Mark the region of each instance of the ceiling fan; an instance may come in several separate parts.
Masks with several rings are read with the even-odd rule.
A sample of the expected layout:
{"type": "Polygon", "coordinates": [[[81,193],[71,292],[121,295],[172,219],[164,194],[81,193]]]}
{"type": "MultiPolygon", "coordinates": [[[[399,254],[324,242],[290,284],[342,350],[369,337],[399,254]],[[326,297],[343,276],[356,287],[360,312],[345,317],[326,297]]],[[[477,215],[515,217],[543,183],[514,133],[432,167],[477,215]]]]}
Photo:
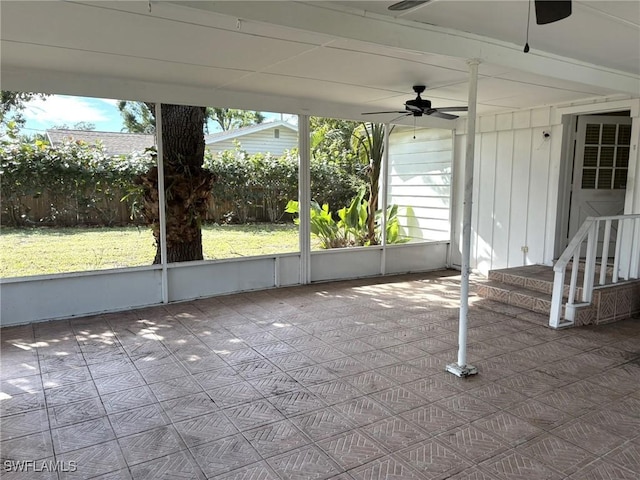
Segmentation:
{"type": "MultiPolygon", "coordinates": [[[[571,0],[534,0],[536,15],[536,21],[539,25],[551,23],[564,19],[571,15],[572,11],[571,0]]],[[[396,11],[401,11],[411,9],[425,3],[429,3],[432,0],[405,0],[392,4],[387,10],[396,11]]]]}
{"type": "Polygon", "coordinates": [[[390,111],[370,112],[362,113],[362,115],[383,114],[394,113],[405,114],[401,116],[409,116],[420,117],[424,115],[429,116],[437,117],[449,120],[453,120],[459,117],[445,112],[464,112],[468,111],[468,107],[451,107],[433,108],[430,100],[421,98],[421,94],[427,88],[423,85],[416,85],[412,88],[417,95],[416,98],[406,101],[404,105],[406,110],[402,111],[390,111]]]}

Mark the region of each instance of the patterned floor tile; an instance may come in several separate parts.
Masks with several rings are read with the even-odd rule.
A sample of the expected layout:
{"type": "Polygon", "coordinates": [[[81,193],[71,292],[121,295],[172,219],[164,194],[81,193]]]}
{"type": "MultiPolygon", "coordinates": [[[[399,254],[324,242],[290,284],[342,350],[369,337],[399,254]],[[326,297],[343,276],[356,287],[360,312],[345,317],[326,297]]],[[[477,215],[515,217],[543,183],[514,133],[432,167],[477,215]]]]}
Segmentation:
{"type": "Polygon", "coordinates": [[[572,480],[637,480],[638,476],[637,473],[615,465],[601,459],[597,459],[590,465],[574,474],[569,478],[572,480]]]}
{"type": "Polygon", "coordinates": [[[290,392],[268,398],[267,400],[283,414],[287,416],[291,416],[300,414],[319,409],[325,407],[326,405],[320,398],[308,391],[303,389],[299,389],[290,392]]]}
{"type": "Polygon", "coordinates": [[[343,357],[332,361],[323,363],[322,367],[326,368],[330,373],[338,377],[343,377],[360,373],[372,369],[369,366],[353,357],[343,357]]]}
{"type": "Polygon", "coordinates": [[[145,381],[147,383],[153,383],[161,381],[165,381],[174,378],[183,377],[189,374],[187,370],[176,361],[173,360],[169,363],[165,363],[150,365],[138,366],[138,371],[145,381]]]}
{"type": "Polygon", "coordinates": [[[473,425],[501,439],[512,447],[521,444],[534,437],[540,435],[543,431],[520,418],[505,412],[500,412],[483,418],[473,423],[473,425]]]}
{"type": "Polygon", "coordinates": [[[381,374],[375,371],[370,371],[351,376],[345,377],[344,380],[354,385],[357,389],[366,394],[372,393],[392,387],[396,385],[394,381],[388,377],[381,374]]]}
{"type": "Polygon", "coordinates": [[[41,390],[34,393],[22,393],[18,395],[13,395],[8,398],[3,398],[0,404],[0,417],[5,417],[10,415],[14,415],[32,410],[40,410],[45,407],[44,394],[41,390]]]}
{"type": "Polygon", "coordinates": [[[465,423],[465,419],[436,404],[421,407],[401,414],[401,417],[409,421],[418,426],[429,435],[434,436],[451,429],[459,426],[465,423]]]}
{"type": "Polygon", "coordinates": [[[434,440],[428,440],[400,451],[399,455],[427,479],[446,478],[467,468],[471,465],[453,450],[434,440]]]}
{"type": "Polygon", "coordinates": [[[496,412],[498,409],[492,405],[467,394],[461,394],[438,401],[436,404],[470,421],[476,420],[483,417],[496,412]]]}
{"type": "Polygon", "coordinates": [[[506,450],[509,446],[499,439],[471,425],[465,425],[441,434],[437,438],[455,451],[476,462],[480,462],[506,450]]]}
{"type": "Polygon", "coordinates": [[[230,436],[194,447],[191,451],[196,461],[208,478],[235,470],[256,462],[261,459],[258,454],[242,435],[239,434],[230,436]]]}
{"type": "Polygon", "coordinates": [[[162,401],[197,393],[202,392],[202,387],[194,380],[190,377],[180,377],[156,383],[153,383],[148,386],[158,400],[162,401]]]}
{"type": "Polygon", "coordinates": [[[303,434],[288,420],[283,420],[255,429],[244,431],[243,435],[263,458],[267,458],[281,453],[308,445],[311,441],[303,434]]]}
{"type": "Polygon", "coordinates": [[[298,382],[304,386],[308,386],[337,379],[337,377],[325,368],[319,365],[313,365],[293,370],[287,370],[286,373],[288,374],[298,382]]]}
{"type": "Polygon", "coordinates": [[[56,460],[69,464],[69,462],[75,462],[77,469],[75,472],[69,472],[60,475],[60,479],[83,479],[96,477],[110,472],[119,471],[127,467],[126,466],[123,455],[116,441],[111,441],[66,453],[56,456],[56,460]]]}
{"type": "Polygon", "coordinates": [[[141,433],[121,438],[118,440],[121,446],[127,464],[131,466],[156,458],[160,458],[183,449],[184,447],[173,427],[165,426],[141,433]]]}
{"type": "Polygon", "coordinates": [[[618,411],[609,410],[605,405],[602,410],[586,415],[581,419],[600,427],[612,433],[628,439],[633,438],[640,434],[640,417],[634,417],[618,411]]]}
{"type": "Polygon", "coordinates": [[[424,377],[426,373],[418,368],[411,365],[401,363],[376,369],[376,371],[390,378],[394,379],[395,382],[400,384],[418,380],[424,377]]]}
{"type": "Polygon", "coordinates": [[[89,399],[77,402],[59,405],[52,407],[48,409],[49,419],[52,428],[59,427],[75,423],[86,421],[100,417],[107,414],[99,397],[89,399]]]}
{"type": "Polygon", "coordinates": [[[175,423],[174,426],[186,445],[190,447],[205,443],[238,433],[238,431],[222,412],[218,412],[192,418],[190,419],[175,423]]]}
{"type": "Polygon", "coordinates": [[[178,422],[190,418],[219,411],[220,409],[210,397],[205,393],[199,393],[183,397],[161,402],[161,406],[164,411],[173,422],[178,422]]]}
{"type": "Polygon", "coordinates": [[[225,415],[231,420],[236,427],[241,431],[247,430],[281,420],[285,418],[279,411],[266,400],[260,400],[251,403],[247,403],[242,405],[224,410],[225,415]]]}
{"type": "Polygon", "coordinates": [[[186,452],[177,452],[163,457],[136,465],[131,468],[131,473],[134,480],[156,480],[193,479],[204,478],[204,475],[195,461],[186,452]]]}
{"type": "Polygon", "coordinates": [[[51,437],[49,430],[0,442],[0,449],[3,460],[37,460],[47,458],[53,456],[54,452],[51,437]]]}
{"type": "Polygon", "coordinates": [[[127,372],[125,373],[97,378],[94,381],[95,385],[100,395],[104,395],[122,390],[138,387],[142,387],[146,384],[138,372],[127,372]]]}
{"type": "Polygon", "coordinates": [[[45,394],[48,406],[55,406],[83,400],[93,397],[97,397],[98,393],[92,381],[86,381],[45,390],[45,394]]]}
{"type": "Polygon", "coordinates": [[[343,401],[361,396],[362,394],[358,389],[345,380],[341,379],[342,380],[337,380],[310,386],[306,389],[324,401],[327,405],[331,405],[343,401]]]}
{"type": "Polygon", "coordinates": [[[258,463],[246,466],[217,477],[216,480],[280,480],[266,462],[258,462],[258,463]]]}
{"type": "Polygon", "coordinates": [[[31,434],[45,431],[49,429],[49,422],[47,412],[43,409],[32,410],[22,413],[0,418],[0,440],[7,440],[31,434]]]}
{"type": "Polygon", "coordinates": [[[610,433],[604,429],[579,419],[565,424],[549,432],[584,449],[596,455],[602,455],[624,443],[625,439],[617,435],[610,433]]]}
{"type": "Polygon", "coordinates": [[[426,439],[430,436],[423,430],[419,429],[409,422],[400,417],[391,417],[363,428],[364,431],[373,438],[384,448],[391,453],[426,439]]]}
{"type": "Polygon", "coordinates": [[[534,458],[565,475],[569,475],[584,467],[593,461],[593,455],[585,450],[554,435],[545,435],[520,446],[517,450],[528,457],[534,458]]]}
{"type": "Polygon", "coordinates": [[[118,413],[109,415],[110,422],[117,437],[121,437],[130,435],[166,425],[168,424],[169,420],[163,413],[162,409],[158,404],[154,404],[127,410],[118,413]]]}
{"type": "Polygon", "coordinates": [[[386,452],[378,443],[356,430],[355,430],[321,441],[317,445],[326,453],[339,465],[346,470],[362,465],[376,458],[383,456],[386,452]]]}
{"type": "Polygon", "coordinates": [[[490,473],[503,480],[559,480],[564,477],[546,466],[541,462],[512,451],[491,459],[481,464],[481,467],[490,473]]]}
{"type": "Polygon", "coordinates": [[[428,402],[423,398],[404,386],[397,386],[371,394],[369,396],[379,402],[392,412],[398,414],[417,407],[424,405],[428,402]]]}
{"type": "Polygon", "coordinates": [[[428,402],[433,402],[459,394],[461,390],[455,386],[433,377],[422,379],[406,383],[402,386],[417,393],[428,402]]]}
{"type": "Polygon", "coordinates": [[[472,467],[448,478],[448,480],[496,480],[497,477],[484,472],[477,467],[472,467]]]}
{"type": "Polygon", "coordinates": [[[207,393],[219,408],[224,408],[250,402],[259,399],[263,398],[263,395],[249,384],[248,382],[241,382],[214,389],[207,390],[207,393]]]}
{"type": "Polygon", "coordinates": [[[381,405],[370,397],[364,396],[349,401],[336,404],[332,407],[345,416],[349,418],[350,422],[358,426],[364,426],[392,416],[392,414],[381,405]]]}
{"type": "Polygon", "coordinates": [[[88,366],[92,376],[94,379],[107,376],[135,371],[135,367],[132,362],[125,358],[119,358],[121,359],[97,363],[88,366]]]}
{"type": "Polygon", "coordinates": [[[420,480],[425,478],[398,458],[392,456],[389,456],[374,460],[351,471],[353,478],[360,480],[420,480]]]}
{"type": "Polygon", "coordinates": [[[123,411],[155,403],[156,401],[152,393],[148,387],[138,387],[107,394],[101,396],[104,407],[109,414],[123,411]]]}
{"type": "Polygon", "coordinates": [[[525,396],[515,391],[498,384],[492,383],[490,384],[468,392],[471,395],[495,406],[502,409],[507,408],[512,405],[526,400],[525,396]]]}
{"type": "Polygon", "coordinates": [[[346,417],[332,408],[326,408],[309,413],[291,418],[292,422],[310,438],[315,441],[318,441],[345,431],[351,429],[355,426],[348,421],[346,417]]]}
{"type": "Polygon", "coordinates": [[[115,435],[109,421],[106,417],[55,429],[51,431],[55,453],[58,454],[87,447],[115,439],[115,435]]]}
{"type": "Polygon", "coordinates": [[[535,426],[544,430],[550,430],[572,419],[570,415],[565,412],[533,399],[514,405],[506,410],[510,413],[522,419],[535,426]]]}
{"type": "Polygon", "coordinates": [[[69,369],[58,370],[48,373],[42,374],[42,382],[45,388],[53,388],[73,383],[84,382],[91,380],[91,376],[88,368],[83,366],[84,367],[67,368],[69,369]]]}
{"type": "Polygon", "coordinates": [[[340,472],[336,465],[329,459],[330,458],[315,446],[308,446],[285,454],[268,459],[268,463],[283,480],[307,480],[326,479],[340,472]]]}
{"type": "Polygon", "coordinates": [[[607,455],[607,459],[612,463],[623,467],[634,472],[640,476],[640,442],[636,440],[637,441],[625,444],[607,455]]]}

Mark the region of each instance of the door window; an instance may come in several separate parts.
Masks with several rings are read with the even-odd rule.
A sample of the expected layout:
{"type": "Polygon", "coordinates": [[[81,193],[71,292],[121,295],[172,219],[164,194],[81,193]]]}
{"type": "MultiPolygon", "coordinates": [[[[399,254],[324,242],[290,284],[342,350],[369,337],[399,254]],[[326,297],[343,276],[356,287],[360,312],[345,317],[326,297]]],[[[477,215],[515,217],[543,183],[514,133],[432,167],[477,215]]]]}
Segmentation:
{"type": "Polygon", "coordinates": [[[617,124],[595,124],[586,124],[586,129],[582,177],[582,189],[613,190],[626,188],[629,156],[629,150],[631,134],[631,125],[617,124]]]}

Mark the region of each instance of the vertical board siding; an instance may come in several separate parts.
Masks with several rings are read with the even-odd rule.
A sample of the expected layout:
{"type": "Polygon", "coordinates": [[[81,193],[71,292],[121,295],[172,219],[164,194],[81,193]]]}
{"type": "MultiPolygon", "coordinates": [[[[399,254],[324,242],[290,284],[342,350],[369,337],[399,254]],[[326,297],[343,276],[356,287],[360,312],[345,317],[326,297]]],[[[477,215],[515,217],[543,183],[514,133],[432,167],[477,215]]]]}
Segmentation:
{"type": "Polygon", "coordinates": [[[234,150],[237,142],[240,146],[240,149],[245,151],[250,155],[258,153],[270,153],[277,156],[282,155],[286,150],[290,150],[298,147],[298,137],[296,132],[284,127],[280,127],[279,139],[274,137],[274,129],[269,129],[241,136],[236,138],[208,144],[208,148],[215,153],[227,150],[234,150]]]}
{"type": "Polygon", "coordinates": [[[449,240],[451,234],[449,216],[451,193],[452,163],[452,134],[451,130],[435,129],[396,128],[390,137],[389,156],[389,172],[388,205],[398,204],[398,216],[402,235],[417,241],[438,241],[449,240]]]}
{"type": "MultiPolygon", "coordinates": [[[[531,264],[548,264],[552,261],[559,171],[561,156],[562,125],[551,125],[551,108],[539,108],[478,118],[479,132],[476,136],[473,197],[471,267],[486,275],[489,270],[531,264]],[[543,131],[552,132],[551,139],[544,140],[543,131]]],[[[458,264],[462,227],[463,180],[456,180],[454,220],[456,239],[453,245],[456,249],[452,255],[452,263],[458,264]]],[[[458,130],[454,163],[458,169],[456,177],[464,176],[464,161],[466,137],[464,130],[458,130]]]]}

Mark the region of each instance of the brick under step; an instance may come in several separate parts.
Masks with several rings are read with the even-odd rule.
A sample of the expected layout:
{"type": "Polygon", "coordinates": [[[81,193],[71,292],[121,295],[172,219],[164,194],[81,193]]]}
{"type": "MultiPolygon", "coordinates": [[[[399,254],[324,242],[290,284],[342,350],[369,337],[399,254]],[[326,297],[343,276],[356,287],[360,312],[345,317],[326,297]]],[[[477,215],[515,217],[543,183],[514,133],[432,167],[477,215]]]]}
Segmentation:
{"type": "MultiPolygon", "coordinates": [[[[526,267],[519,267],[515,269],[509,269],[493,270],[489,272],[488,280],[514,286],[520,287],[524,289],[546,294],[550,297],[553,291],[554,275],[552,267],[537,265],[526,267]]],[[[579,271],[576,292],[576,298],[580,298],[582,294],[583,272],[579,271]]],[[[565,283],[563,295],[566,299],[569,293],[570,275],[570,270],[565,276],[565,283]]]]}
{"type": "Polygon", "coordinates": [[[549,314],[551,307],[551,294],[520,286],[493,280],[488,280],[477,285],[476,290],[479,296],[517,307],[524,308],[538,313],[549,314]]]}

